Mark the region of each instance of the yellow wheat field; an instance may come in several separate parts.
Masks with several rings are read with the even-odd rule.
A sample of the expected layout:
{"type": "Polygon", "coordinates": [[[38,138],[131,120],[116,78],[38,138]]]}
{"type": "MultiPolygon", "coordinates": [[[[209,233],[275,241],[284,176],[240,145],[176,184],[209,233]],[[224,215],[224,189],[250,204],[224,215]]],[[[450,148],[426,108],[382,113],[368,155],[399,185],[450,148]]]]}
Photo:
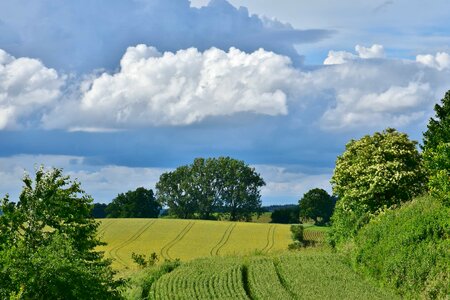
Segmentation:
{"type": "Polygon", "coordinates": [[[165,219],[101,219],[98,231],[100,239],[108,244],[98,249],[105,252],[105,258],[113,258],[113,267],[117,269],[135,268],[131,258],[133,252],[147,255],[155,251],[161,259],[179,259],[186,261],[201,257],[222,256],[233,254],[243,255],[256,252],[268,253],[286,249],[291,240],[289,225],[216,221],[165,219]]]}

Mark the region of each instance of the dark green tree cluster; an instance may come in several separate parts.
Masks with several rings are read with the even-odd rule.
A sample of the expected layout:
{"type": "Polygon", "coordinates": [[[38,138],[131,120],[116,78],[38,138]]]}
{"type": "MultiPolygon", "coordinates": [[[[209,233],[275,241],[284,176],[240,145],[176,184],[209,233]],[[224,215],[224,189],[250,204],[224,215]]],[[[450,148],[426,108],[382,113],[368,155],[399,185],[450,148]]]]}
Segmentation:
{"type": "Polygon", "coordinates": [[[271,223],[287,224],[291,224],[298,223],[299,219],[299,207],[297,206],[293,206],[295,207],[281,208],[276,210],[272,212],[271,217],[271,223]]]}
{"type": "Polygon", "coordinates": [[[27,174],[23,180],[24,186],[17,203],[11,202],[7,195],[1,202],[0,208],[4,212],[0,219],[0,299],[112,299],[119,298],[118,287],[123,283],[114,279],[114,273],[110,266],[110,261],[104,260],[101,252],[95,251],[95,247],[102,244],[95,235],[98,225],[91,216],[91,207],[92,198],[84,193],[78,182],[73,182],[63,175],[61,169],[53,169],[46,171],[41,167],[36,172],[34,180],[27,174]]]}
{"type": "Polygon", "coordinates": [[[261,208],[260,188],[266,184],[257,172],[242,161],[226,157],[204,159],[200,158],[195,159],[193,163],[189,165],[178,167],[175,171],[162,174],[156,186],[157,192],[157,198],[161,204],[169,207],[170,214],[182,218],[194,218],[211,219],[214,212],[222,212],[229,215],[230,220],[250,220],[252,213],[256,212],[261,208]]]}
{"type": "Polygon", "coordinates": [[[111,203],[107,205],[106,209],[107,217],[110,218],[157,218],[161,209],[161,205],[157,202],[152,189],[148,190],[142,187],[140,187],[135,190],[124,193],[119,194],[111,203]]]}
{"type": "Polygon", "coordinates": [[[300,222],[307,222],[311,220],[318,225],[323,225],[329,222],[334,209],[335,203],[335,198],[331,196],[324,190],[319,188],[315,188],[305,193],[303,197],[299,201],[299,218],[300,222]]]}
{"type": "Polygon", "coordinates": [[[431,118],[429,122],[427,131],[424,134],[423,145],[422,147],[424,151],[423,153],[425,164],[429,174],[428,186],[431,194],[440,199],[447,205],[450,205],[450,91],[447,91],[444,98],[441,100],[441,104],[436,104],[434,109],[436,114],[435,118],[431,118]]]}
{"type": "Polygon", "coordinates": [[[147,189],[140,187],[135,190],[120,194],[108,204],[98,203],[93,204],[92,216],[95,218],[157,218],[159,215],[162,207],[156,199],[152,189],[147,189]]]}

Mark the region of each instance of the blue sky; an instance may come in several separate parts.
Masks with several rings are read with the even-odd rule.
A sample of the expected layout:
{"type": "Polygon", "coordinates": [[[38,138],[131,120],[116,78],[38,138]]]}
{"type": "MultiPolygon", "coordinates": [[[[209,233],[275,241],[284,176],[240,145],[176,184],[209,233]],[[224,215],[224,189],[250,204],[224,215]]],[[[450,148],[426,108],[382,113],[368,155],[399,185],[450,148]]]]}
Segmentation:
{"type": "Polygon", "coordinates": [[[161,173],[191,162],[196,157],[230,156],[243,160],[260,172],[267,184],[262,193],[263,204],[295,203],[310,188],[321,187],[331,191],[329,182],[336,158],[344,149],[347,141],[393,126],[419,142],[435,104],[450,87],[450,3],[446,0],[437,0],[427,3],[417,0],[324,1],[270,0],[194,0],[110,0],[50,1],[0,1],[0,196],[9,193],[14,201],[21,188],[20,178],[39,164],[64,168],[65,172],[81,181],[84,189],[98,202],[109,202],[119,193],[142,186],[153,188],[161,173]]]}

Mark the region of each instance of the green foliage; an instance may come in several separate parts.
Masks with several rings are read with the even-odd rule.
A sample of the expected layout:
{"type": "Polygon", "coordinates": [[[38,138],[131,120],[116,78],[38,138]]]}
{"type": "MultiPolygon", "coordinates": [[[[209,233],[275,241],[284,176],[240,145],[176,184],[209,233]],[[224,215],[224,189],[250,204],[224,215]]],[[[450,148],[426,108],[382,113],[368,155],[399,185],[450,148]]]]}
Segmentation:
{"type": "Polygon", "coordinates": [[[137,254],[134,252],[132,252],[132,258],[133,260],[139,267],[144,268],[148,267],[149,266],[154,266],[159,260],[159,259],[158,255],[154,252],[151,253],[148,258],[145,255],[141,254],[137,254]]]}
{"type": "Polygon", "coordinates": [[[298,223],[299,217],[299,208],[300,207],[296,206],[295,207],[289,208],[278,209],[271,213],[271,223],[287,224],[298,223]]]}
{"type": "Polygon", "coordinates": [[[294,224],[290,226],[291,234],[293,241],[304,242],[304,227],[301,225],[296,225],[294,224]]]}
{"type": "Polygon", "coordinates": [[[11,295],[21,295],[22,298],[55,299],[118,298],[117,289],[122,283],[113,279],[114,272],[110,269],[110,262],[103,260],[102,253],[95,251],[95,247],[101,244],[95,235],[98,225],[91,216],[91,205],[92,199],[84,193],[78,182],[71,182],[68,177],[62,175],[62,169],[53,169],[46,171],[41,167],[36,172],[34,181],[28,174],[23,177],[24,186],[17,203],[10,202],[8,196],[3,199],[0,206],[4,214],[0,218],[0,298],[7,298],[11,295]]]}
{"type": "Polygon", "coordinates": [[[106,218],[107,214],[106,212],[107,204],[101,203],[94,203],[93,206],[92,213],[92,217],[97,219],[106,218]]]}
{"type": "Polygon", "coordinates": [[[428,186],[432,195],[442,200],[446,205],[450,205],[450,92],[449,90],[441,101],[442,105],[435,104],[436,119],[431,118],[428,125],[428,130],[424,133],[423,146],[424,153],[423,153],[425,164],[429,173],[429,179],[428,186]]]}
{"type": "Polygon", "coordinates": [[[149,294],[153,284],[164,275],[169,273],[173,271],[181,265],[181,262],[178,260],[166,261],[159,265],[149,266],[136,273],[130,278],[129,283],[121,292],[122,296],[127,299],[150,299],[149,294]]]}
{"type": "Polygon", "coordinates": [[[329,222],[335,205],[335,201],[333,197],[328,194],[324,189],[315,188],[305,193],[303,197],[299,201],[299,215],[300,221],[304,222],[309,220],[313,220],[316,224],[321,225],[329,222]]]}
{"type": "Polygon", "coordinates": [[[261,177],[251,168],[242,161],[237,160],[227,157],[220,157],[207,159],[199,158],[195,159],[192,165],[178,167],[175,171],[162,174],[159,181],[156,186],[157,190],[157,196],[160,203],[169,207],[170,213],[180,218],[193,218],[197,215],[203,219],[211,219],[213,211],[219,211],[224,212],[230,215],[230,220],[245,220],[250,221],[253,213],[261,208],[260,189],[265,184],[261,177]]]}
{"type": "Polygon", "coordinates": [[[423,193],[425,185],[425,172],[422,166],[420,155],[415,147],[417,143],[409,140],[406,134],[400,133],[393,129],[388,129],[380,133],[376,132],[373,136],[365,136],[359,140],[352,140],[346,145],[346,149],[342,155],[338,157],[332,180],[333,192],[338,198],[332,220],[333,224],[329,242],[334,245],[353,237],[360,228],[369,221],[372,216],[385,208],[391,207],[412,199],[413,197],[423,193]]]}
{"type": "Polygon", "coordinates": [[[434,149],[426,149],[423,154],[426,166],[430,175],[428,185],[430,193],[436,198],[441,200],[445,205],[450,206],[450,142],[446,143],[441,143],[434,149]]]}
{"type": "Polygon", "coordinates": [[[423,141],[423,148],[426,152],[427,149],[436,149],[440,143],[450,143],[450,89],[441,101],[441,105],[436,104],[434,108],[436,115],[436,119],[431,118],[427,126],[427,130],[424,134],[423,141]]]}
{"type": "Polygon", "coordinates": [[[353,257],[356,267],[363,272],[378,280],[384,285],[397,289],[403,296],[416,298],[446,299],[450,292],[450,251],[450,208],[444,206],[436,199],[428,197],[416,199],[403,205],[398,209],[386,211],[376,217],[359,232],[355,240],[355,247],[353,257]]]}
{"type": "Polygon", "coordinates": [[[150,189],[148,190],[142,187],[138,187],[135,191],[129,191],[124,194],[122,193],[117,196],[107,207],[106,210],[108,218],[157,218],[161,209],[161,205],[156,200],[153,191],[150,189]]]}

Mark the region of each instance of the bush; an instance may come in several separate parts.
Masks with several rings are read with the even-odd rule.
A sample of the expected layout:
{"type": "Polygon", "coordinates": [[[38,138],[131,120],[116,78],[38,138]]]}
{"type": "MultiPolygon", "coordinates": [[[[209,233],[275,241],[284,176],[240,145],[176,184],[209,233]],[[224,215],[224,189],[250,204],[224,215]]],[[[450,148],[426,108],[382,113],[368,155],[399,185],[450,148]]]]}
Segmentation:
{"type": "Polygon", "coordinates": [[[426,175],[421,162],[421,157],[416,148],[416,142],[409,140],[407,135],[390,128],[382,132],[378,132],[371,136],[366,136],[356,141],[352,140],[346,146],[345,152],[337,158],[336,166],[331,181],[333,188],[333,192],[338,198],[332,220],[331,244],[335,245],[352,239],[361,227],[366,224],[369,220],[381,210],[401,204],[425,192],[425,183],[426,175]]]}
{"type": "Polygon", "coordinates": [[[449,222],[450,208],[444,206],[439,200],[429,197],[414,200],[395,210],[388,210],[380,214],[360,230],[355,239],[353,258],[356,268],[366,274],[376,279],[385,285],[394,288],[402,295],[408,297],[415,297],[419,295],[426,298],[445,298],[450,292],[449,284],[450,276],[450,250],[450,226],[449,222]]]}
{"type": "Polygon", "coordinates": [[[177,259],[178,260],[167,261],[169,260],[164,261],[161,265],[148,266],[141,271],[136,273],[131,277],[130,282],[126,288],[122,290],[122,296],[126,299],[149,299],[149,293],[152,286],[159,278],[166,274],[171,272],[181,265],[181,262],[177,259]]]}

